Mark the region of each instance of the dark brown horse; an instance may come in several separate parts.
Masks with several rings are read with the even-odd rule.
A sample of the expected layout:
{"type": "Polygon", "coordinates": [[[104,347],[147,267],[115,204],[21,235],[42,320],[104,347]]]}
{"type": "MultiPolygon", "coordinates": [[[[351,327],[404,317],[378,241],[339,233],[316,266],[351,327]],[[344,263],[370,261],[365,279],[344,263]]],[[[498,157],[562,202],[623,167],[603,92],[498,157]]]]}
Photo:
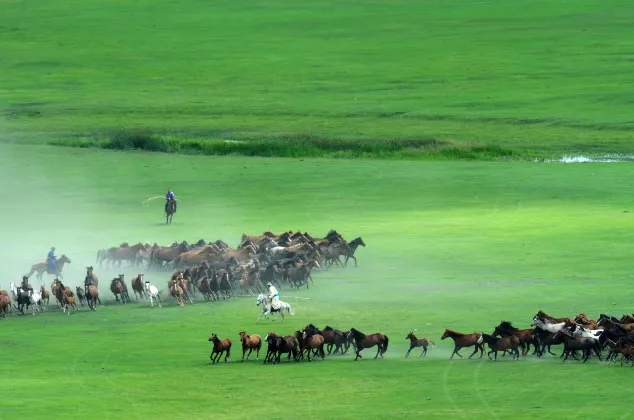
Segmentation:
{"type": "Polygon", "coordinates": [[[262,341],[261,336],[257,334],[249,335],[244,331],[241,331],[239,334],[242,345],[242,362],[245,358],[245,354],[248,349],[249,353],[246,357],[247,361],[254,348],[256,351],[256,360],[259,360],[259,353],[262,345],[262,341]]]}
{"type": "Polygon", "coordinates": [[[269,332],[265,338],[268,345],[267,354],[263,363],[273,362],[273,364],[280,363],[281,355],[287,353],[288,355],[288,359],[290,362],[291,355],[297,362],[299,359],[299,344],[294,336],[289,335],[282,337],[273,332],[269,332]]]}
{"type": "Polygon", "coordinates": [[[348,345],[348,339],[347,335],[342,331],[326,326],[321,333],[324,337],[327,352],[330,356],[330,354],[337,354],[337,352],[344,355],[344,350],[347,351],[348,345]],[[333,346],[334,348],[334,353],[333,352],[333,346]]]}
{"type": "Polygon", "coordinates": [[[146,293],[144,287],[144,282],[143,280],[144,274],[139,273],[135,278],[131,280],[131,286],[136,299],[138,300],[139,297],[143,298],[146,297],[146,293]]]}
{"type": "Polygon", "coordinates": [[[355,361],[359,358],[363,357],[359,354],[363,349],[370,348],[377,346],[378,350],[374,358],[375,360],[380,355],[383,359],[383,354],[387,351],[389,342],[388,336],[378,333],[366,335],[352,327],[348,336],[353,336],[356,346],[355,350],[356,354],[355,361]]]}
{"type": "Polygon", "coordinates": [[[499,336],[504,337],[515,335],[520,341],[520,345],[522,349],[522,355],[527,355],[531,344],[535,345],[533,354],[539,353],[539,341],[533,329],[526,329],[520,330],[513,326],[511,322],[507,321],[501,321],[501,323],[496,327],[491,335],[495,337],[499,336]]]}
{"type": "Polygon", "coordinates": [[[225,363],[230,356],[231,345],[232,344],[230,339],[226,338],[222,340],[218,338],[216,334],[212,334],[209,338],[208,342],[209,341],[214,343],[212,352],[210,358],[213,364],[217,363],[224,352],[227,352],[224,359],[225,363]]]}
{"type": "Polygon", "coordinates": [[[170,198],[167,202],[165,208],[166,220],[166,224],[171,224],[173,215],[176,211],[176,200],[172,198],[170,198]]]}
{"type": "Polygon", "coordinates": [[[435,345],[435,343],[425,338],[418,339],[411,331],[405,338],[410,340],[410,347],[406,353],[404,358],[408,358],[410,353],[414,348],[423,347],[423,351],[419,357],[426,355],[429,344],[435,345]]]}
{"type": "Polygon", "coordinates": [[[520,357],[518,348],[520,344],[520,339],[516,336],[512,335],[505,337],[501,337],[501,338],[483,333],[481,335],[481,341],[488,345],[490,350],[487,354],[489,359],[491,360],[491,353],[494,353],[495,359],[497,361],[497,351],[510,351],[512,355],[514,360],[520,357]]]}
{"type": "Polygon", "coordinates": [[[441,338],[443,340],[449,337],[453,339],[455,347],[449,359],[451,360],[453,358],[454,354],[463,357],[459,353],[460,349],[468,347],[475,346],[475,350],[473,352],[469,357],[469,359],[480,350],[480,358],[483,358],[484,348],[478,341],[481,335],[477,333],[467,334],[461,333],[450,329],[446,329],[441,338]]]}
{"type": "Polygon", "coordinates": [[[587,361],[593,351],[596,353],[600,361],[602,361],[601,350],[598,340],[593,338],[579,337],[574,337],[564,330],[561,330],[555,334],[555,338],[561,338],[564,343],[564,357],[563,362],[565,362],[571,353],[577,350],[582,350],[585,356],[583,363],[587,361]]]}
{"type": "Polygon", "coordinates": [[[111,281],[110,290],[114,295],[117,302],[121,301],[124,305],[126,302],[130,302],[129,296],[127,293],[127,288],[124,281],[124,275],[120,273],[119,277],[115,278],[111,281]]]}

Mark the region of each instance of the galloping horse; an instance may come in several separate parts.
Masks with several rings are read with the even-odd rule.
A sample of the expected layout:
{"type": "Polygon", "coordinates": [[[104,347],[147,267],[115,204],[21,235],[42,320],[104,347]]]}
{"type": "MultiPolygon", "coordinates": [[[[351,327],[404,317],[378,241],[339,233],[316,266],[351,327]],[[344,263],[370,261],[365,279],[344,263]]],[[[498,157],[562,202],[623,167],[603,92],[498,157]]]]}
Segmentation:
{"type": "Polygon", "coordinates": [[[257,298],[257,306],[262,305],[262,311],[256,322],[257,323],[259,322],[260,318],[264,315],[266,319],[269,319],[268,315],[274,312],[278,312],[278,316],[272,321],[276,321],[280,316],[282,319],[281,324],[284,320],[284,316],[283,312],[285,311],[291,316],[295,315],[292,310],[291,305],[280,300],[279,303],[281,308],[277,309],[273,309],[272,306],[271,301],[268,297],[263,294],[259,294],[257,298]]]}
{"type": "Polygon", "coordinates": [[[219,362],[221,356],[226,350],[226,354],[224,360],[226,362],[230,356],[230,352],[232,343],[231,343],[230,339],[226,338],[222,340],[218,338],[216,334],[212,334],[212,336],[210,336],[208,341],[213,342],[214,346],[210,358],[213,364],[219,362]]]}
{"type": "Polygon", "coordinates": [[[373,358],[376,359],[380,355],[383,359],[383,355],[387,350],[389,342],[388,336],[378,333],[367,335],[364,334],[352,327],[348,335],[354,338],[356,346],[356,354],[355,361],[359,358],[363,357],[359,354],[363,349],[368,348],[374,347],[376,345],[378,348],[377,355],[373,358]]]}
{"type": "Polygon", "coordinates": [[[241,331],[239,334],[243,352],[241,361],[244,361],[246,351],[249,350],[249,352],[246,357],[247,361],[254,348],[256,351],[256,360],[259,360],[259,354],[262,344],[262,340],[260,335],[256,334],[248,335],[245,331],[241,331]]]}
{"type": "Polygon", "coordinates": [[[37,272],[36,278],[42,282],[42,276],[44,273],[58,277],[63,279],[62,272],[63,268],[66,263],[70,264],[71,262],[69,258],[63,255],[57,260],[55,268],[55,272],[48,271],[48,266],[46,262],[44,262],[32,265],[31,270],[27,275],[28,278],[35,272],[37,272]]]}
{"type": "Polygon", "coordinates": [[[452,354],[449,359],[452,359],[455,354],[461,357],[463,356],[459,354],[459,350],[465,347],[475,346],[475,350],[473,352],[469,357],[469,359],[480,350],[480,358],[484,357],[483,356],[484,350],[484,346],[478,342],[480,341],[481,334],[476,333],[470,334],[466,334],[455,331],[448,329],[446,329],[441,338],[442,341],[448,337],[453,338],[455,346],[452,354]]]}
{"type": "Polygon", "coordinates": [[[166,224],[171,224],[172,219],[173,215],[175,212],[176,204],[174,199],[170,198],[167,203],[166,210],[165,215],[166,213],[166,224]]]}

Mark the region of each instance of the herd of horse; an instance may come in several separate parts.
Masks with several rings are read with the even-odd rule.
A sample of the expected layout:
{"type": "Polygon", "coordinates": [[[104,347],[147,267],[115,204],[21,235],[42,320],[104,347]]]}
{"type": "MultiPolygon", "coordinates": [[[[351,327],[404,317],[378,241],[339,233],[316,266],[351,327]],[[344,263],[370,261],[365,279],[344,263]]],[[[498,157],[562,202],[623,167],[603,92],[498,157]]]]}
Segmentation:
{"type": "Polygon", "coordinates": [[[447,328],[440,339],[451,338],[455,344],[450,359],[455,355],[462,357],[459,351],[464,348],[475,347],[469,358],[480,352],[480,357],[483,357],[485,343],[489,347],[488,357],[494,356],[496,361],[498,352],[502,352],[502,356],[509,354],[517,361],[520,357],[520,349],[523,356],[528,355],[533,345],[532,355],[540,357],[547,353],[553,355],[552,347],[562,345],[563,349],[560,357],[565,362],[569,357],[586,362],[591,356],[603,361],[602,352],[607,351],[605,359],[610,363],[615,361],[619,354],[621,355],[621,365],[628,363],[634,367],[634,314],[625,314],[618,318],[601,313],[599,318],[595,320],[582,313],[570,318],[555,318],[540,310],[532,318],[529,329],[518,329],[508,321],[502,321],[490,334],[482,333],[461,333],[447,328]]]}
{"type": "MultiPolygon", "coordinates": [[[[333,265],[345,267],[350,259],[357,263],[355,252],[359,246],[367,246],[360,237],[348,242],[333,229],[321,239],[306,233],[288,231],[278,235],[268,231],[258,235],[242,235],[238,248],[231,248],[223,241],[208,242],[201,240],[191,246],[185,241],[165,247],[140,243],[133,245],[124,243],[117,247],[98,250],[96,263],[121,267],[122,262],[127,262],[128,268],[144,268],[150,270],[174,270],[167,284],[168,292],[181,307],[186,303],[193,303],[192,297],[200,292],[204,299],[212,301],[236,297],[236,291],[253,295],[266,292],[265,285],[270,282],[280,289],[286,286],[299,288],[314,283],[311,273],[314,268],[329,268],[333,265]]],[[[96,310],[97,303],[101,303],[99,295],[99,280],[93,266],[86,267],[84,288],[76,287],[75,291],[63,284],[63,266],[71,261],[63,254],[58,261],[54,272],[49,272],[45,263],[34,264],[27,278],[35,272],[39,281],[45,273],[55,275],[50,292],[42,285],[39,291],[29,286],[27,291],[20,290],[12,284],[11,294],[15,308],[23,313],[31,307],[34,312],[43,310],[43,305],[51,294],[57,299],[57,306],[70,314],[78,309],[77,304],[96,310]]],[[[144,274],[138,274],[129,283],[136,299],[143,298],[149,300],[153,308],[155,300],[160,306],[163,302],[157,287],[144,279],[144,274]]],[[[118,303],[130,303],[131,299],[124,275],[120,274],[110,281],[109,288],[118,303]]],[[[11,306],[11,301],[8,291],[0,291],[0,311],[0,315],[6,316],[11,306]]]]}
{"type": "MultiPolygon", "coordinates": [[[[289,362],[292,359],[297,362],[304,359],[311,361],[314,356],[325,360],[326,355],[336,354],[345,355],[352,346],[355,356],[355,361],[362,357],[361,350],[377,347],[377,352],[374,358],[383,357],[388,348],[389,339],[385,334],[376,333],[367,335],[353,328],[347,331],[343,331],[326,326],[322,331],[314,325],[310,324],[288,335],[280,335],[274,332],[270,332],[263,338],[258,334],[247,334],[245,330],[239,333],[242,351],[242,361],[246,361],[255,349],[258,360],[263,343],[267,343],[267,352],[264,359],[264,364],[275,364],[280,363],[283,354],[289,362]]],[[[218,363],[223,354],[225,363],[230,358],[232,342],[230,338],[219,339],[216,334],[212,334],[208,340],[213,343],[210,359],[212,364],[218,363]]]]}

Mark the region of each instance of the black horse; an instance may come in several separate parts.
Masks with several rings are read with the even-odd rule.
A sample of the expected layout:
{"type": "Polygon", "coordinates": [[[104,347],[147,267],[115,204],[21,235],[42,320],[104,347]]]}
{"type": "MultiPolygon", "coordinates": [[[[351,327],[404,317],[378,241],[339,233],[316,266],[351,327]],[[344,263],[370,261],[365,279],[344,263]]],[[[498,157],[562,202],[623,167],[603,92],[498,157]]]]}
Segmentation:
{"type": "Polygon", "coordinates": [[[176,211],[176,200],[173,198],[168,198],[165,207],[166,220],[166,224],[171,223],[173,215],[176,211]]]}

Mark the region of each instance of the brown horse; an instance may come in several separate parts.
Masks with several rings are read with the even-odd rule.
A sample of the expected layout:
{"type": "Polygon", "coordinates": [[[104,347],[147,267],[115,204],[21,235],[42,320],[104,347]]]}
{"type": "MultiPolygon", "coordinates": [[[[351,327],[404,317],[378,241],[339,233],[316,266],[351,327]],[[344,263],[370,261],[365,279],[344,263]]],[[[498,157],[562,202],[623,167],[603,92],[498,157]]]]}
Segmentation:
{"type": "Polygon", "coordinates": [[[47,307],[49,305],[50,297],[50,292],[46,290],[44,285],[42,284],[40,287],[40,292],[41,296],[42,304],[46,303],[47,307]]]}
{"type": "Polygon", "coordinates": [[[378,350],[374,358],[375,360],[380,355],[383,359],[383,354],[387,351],[389,342],[388,336],[378,333],[366,335],[352,327],[348,335],[354,338],[356,348],[355,349],[356,354],[355,361],[359,358],[363,357],[359,354],[363,349],[370,348],[377,346],[378,350]]]}
{"type": "Polygon", "coordinates": [[[138,276],[131,280],[131,285],[136,299],[138,300],[138,296],[142,298],[146,296],[146,293],[144,287],[144,282],[143,280],[144,274],[138,274],[138,276]]]}
{"type": "Polygon", "coordinates": [[[31,270],[27,275],[28,278],[35,272],[37,272],[36,277],[38,280],[42,281],[42,277],[44,273],[52,275],[63,279],[62,271],[64,266],[66,263],[70,264],[71,262],[69,258],[63,255],[57,260],[55,268],[57,270],[54,272],[49,272],[48,267],[48,263],[44,262],[32,265],[31,270]]]}
{"type": "Polygon", "coordinates": [[[88,306],[92,311],[96,311],[96,305],[99,300],[98,291],[97,287],[93,285],[89,285],[87,289],[85,296],[86,297],[88,306]]]}
{"type": "Polygon", "coordinates": [[[333,328],[327,325],[321,332],[324,337],[327,352],[330,356],[331,353],[335,354],[339,353],[344,355],[344,348],[346,352],[348,348],[348,339],[347,335],[342,331],[333,328]],[[333,346],[334,348],[334,353],[333,352],[333,346]]]}
{"type": "Polygon", "coordinates": [[[72,310],[73,312],[77,310],[78,310],[75,298],[72,296],[66,296],[68,295],[64,296],[64,312],[68,311],[68,315],[70,315],[72,310]]]}
{"type": "Polygon", "coordinates": [[[0,315],[4,318],[8,315],[10,304],[10,298],[6,295],[2,294],[1,296],[0,294],[0,315]]]}
{"type": "Polygon", "coordinates": [[[249,350],[249,352],[246,357],[247,361],[254,348],[256,351],[256,360],[259,360],[259,353],[262,345],[262,341],[261,336],[257,334],[249,335],[244,331],[241,331],[239,334],[242,345],[242,361],[244,361],[246,351],[249,350]]]}
{"type": "Polygon", "coordinates": [[[475,350],[473,352],[469,357],[469,359],[480,350],[480,358],[483,358],[484,348],[478,341],[481,335],[477,333],[467,334],[461,333],[447,328],[441,337],[441,341],[449,337],[453,339],[455,347],[449,359],[451,360],[453,358],[454,354],[463,357],[459,353],[460,349],[468,347],[475,346],[475,350]]]}
{"type": "Polygon", "coordinates": [[[224,361],[227,362],[227,360],[230,356],[231,344],[232,346],[231,340],[227,338],[220,340],[216,334],[212,334],[207,341],[213,342],[214,344],[212,352],[210,356],[210,360],[211,360],[213,364],[217,363],[224,352],[226,352],[224,361]]]}
{"type": "Polygon", "coordinates": [[[125,304],[126,302],[130,302],[129,296],[127,294],[127,288],[124,282],[124,275],[120,273],[119,277],[115,278],[111,281],[110,290],[114,295],[117,302],[120,302],[119,297],[121,297],[121,303],[125,304]]]}
{"type": "Polygon", "coordinates": [[[608,330],[616,332],[624,333],[625,334],[634,332],[634,323],[624,324],[619,324],[614,322],[607,318],[603,318],[598,322],[597,326],[602,326],[608,330]]]}
{"type": "Polygon", "coordinates": [[[490,350],[487,354],[489,359],[491,360],[491,353],[494,353],[495,359],[497,361],[497,351],[510,351],[512,355],[514,360],[519,358],[520,356],[518,348],[520,343],[519,338],[513,335],[506,337],[499,338],[483,333],[482,332],[481,337],[478,341],[478,344],[485,343],[488,345],[490,350]]]}
{"type": "Polygon", "coordinates": [[[409,358],[408,357],[410,353],[414,348],[423,347],[423,351],[419,357],[423,357],[427,352],[427,348],[431,343],[434,347],[436,343],[425,338],[418,339],[411,331],[405,338],[410,340],[410,346],[409,350],[405,353],[405,358],[409,358]]]}
{"type": "Polygon", "coordinates": [[[312,361],[311,357],[311,353],[316,350],[318,355],[323,359],[325,359],[324,344],[325,344],[323,336],[316,331],[319,331],[313,328],[306,327],[301,333],[300,337],[297,337],[299,341],[301,338],[301,346],[305,351],[309,362],[312,361]]]}

